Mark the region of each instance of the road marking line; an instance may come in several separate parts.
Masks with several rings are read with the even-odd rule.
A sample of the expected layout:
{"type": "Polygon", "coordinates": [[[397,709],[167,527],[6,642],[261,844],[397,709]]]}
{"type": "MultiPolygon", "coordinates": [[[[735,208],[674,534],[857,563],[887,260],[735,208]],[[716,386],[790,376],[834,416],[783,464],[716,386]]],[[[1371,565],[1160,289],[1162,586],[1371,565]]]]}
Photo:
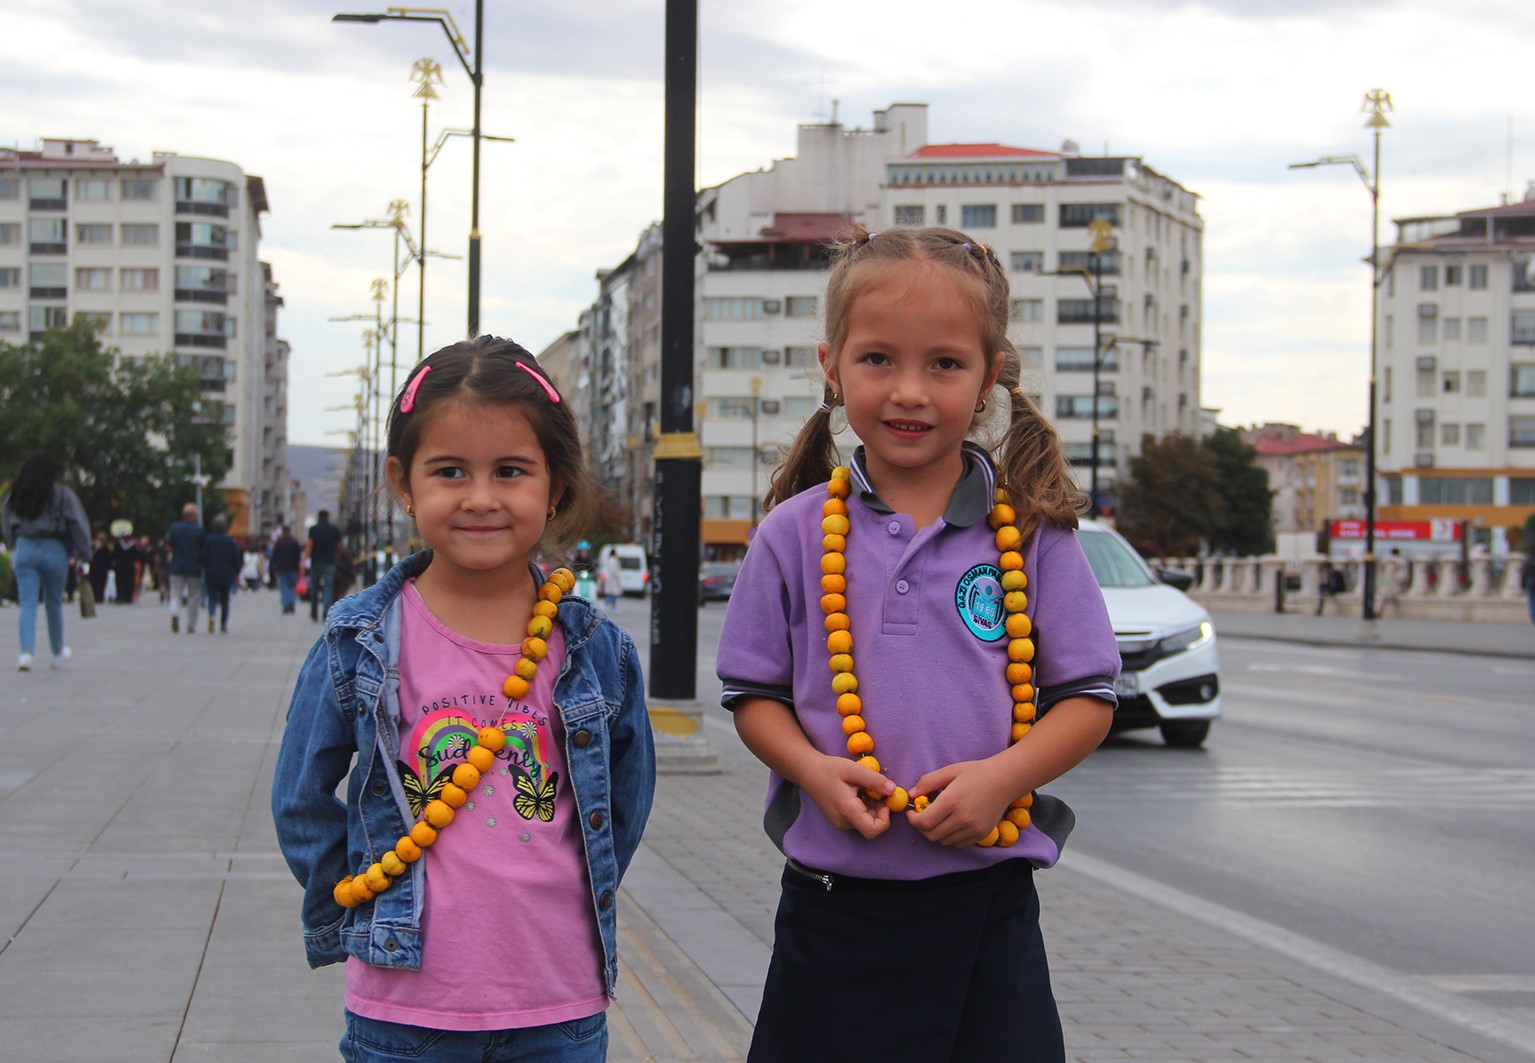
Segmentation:
{"type": "Polygon", "coordinates": [[[1526,1052],[1535,1041],[1535,1026],[1512,1020],[1498,1010],[1465,998],[1447,997],[1435,979],[1404,974],[1305,937],[1271,923],[1247,915],[1082,853],[1078,848],[1068,859],[1068,866],[1109,887],[1153,903],[1199,923],[1240,938],[1309,967],[1389,997],[1470,1032],[1526,1052]]]}

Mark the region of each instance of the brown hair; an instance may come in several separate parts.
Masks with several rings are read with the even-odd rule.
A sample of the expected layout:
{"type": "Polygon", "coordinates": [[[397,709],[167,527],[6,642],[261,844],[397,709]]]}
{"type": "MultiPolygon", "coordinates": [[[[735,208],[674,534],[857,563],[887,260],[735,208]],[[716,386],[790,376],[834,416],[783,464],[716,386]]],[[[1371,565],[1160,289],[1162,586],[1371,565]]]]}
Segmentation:
{"type": "Polygon", "coordinates": [[[387,457],[399,461],[407,477],[426,421],[434,407],[445,400],[459,398],[495,406],[515,405],[532,426],[548,463],[555,517],[549,521],[541,545],[563,553],[588,529],[598,504],[600,489],[586,466],[576,420],[565,401],[553,402],[543,385],[554,386],[533,355],[515,342],[490,335],[440,348],[412,369],[388,414],[387,457]],[[409,409],[400,409],[408,397],[409,409]],[[519,361],[527,368],[517,370],[519,361]]]}
{"type": "MultiPolygon", "coordinates": [[[[1011,316],[1010,287],[1005,271],[991,249],[952,228],[900,228],[873,233],[859,225],[830,249],[832,268],[827,287],[825,331],[830,360],[834,365],[846,340],[851,308],[860,296],[898,272],[919,265],[952,270],[972,298],[983,348],[1001,362],[996,385],[1010,398],[1010,417],[1003,437],[993,449],[1004,485],[1018,514],[1017,525],[1027,538],[1042,519],[1073,528],[1088,501],[1074,483],[1054,428],[1020,387],[1021,367],[1018,352],[1006,335],[1011,316]]],[[[826,381],[821,406],[808,419],[788,449],[785,460],[773,476],[763,510],[826,481],[839,458],[830,425],[831,409],[841,401],[826,381]]]]}

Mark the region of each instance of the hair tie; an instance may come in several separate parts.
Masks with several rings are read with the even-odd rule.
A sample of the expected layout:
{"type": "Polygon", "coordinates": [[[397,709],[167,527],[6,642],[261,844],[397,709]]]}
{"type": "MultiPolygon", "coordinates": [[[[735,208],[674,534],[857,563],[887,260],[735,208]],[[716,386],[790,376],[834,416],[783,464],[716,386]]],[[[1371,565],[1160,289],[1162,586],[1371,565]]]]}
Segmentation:
{"type": "Polygon", "coordinates": [[[523,361],[518,361],[514,364],[532,376],[542,387],[551,402],[557,404],[561,401],[557,392],[548,380],[536,370],[523,361]]]}
{"type": "Polygon", "coordinates": [[[428,365],[422,369],[408,384],[402,397],[399,409],[402,414],[411,412],[415,406],[417,391],[422,381],[432,367],[428,365]]]}
{"type": "Polygon", "coordinates": [[[1023,393],[1020,387],[1014,387],[1010,389],[1009,394],[1015,396],[1021,396],[1023,393]]]}

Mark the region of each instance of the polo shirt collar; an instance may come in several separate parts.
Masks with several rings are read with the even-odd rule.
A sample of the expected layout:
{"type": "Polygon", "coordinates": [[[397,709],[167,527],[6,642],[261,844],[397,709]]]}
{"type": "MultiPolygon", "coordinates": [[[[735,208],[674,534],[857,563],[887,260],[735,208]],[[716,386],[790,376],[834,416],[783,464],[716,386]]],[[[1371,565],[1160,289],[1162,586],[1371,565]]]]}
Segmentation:
{"type": "MultiPolygon", "coordinates": [[[[990,454],[975,443],[965,442],[963,446],[964,466],[943,515],[946,525],[967,529],[989,515],[995,496],[995,468],[990,454]]],[[[865,464],[865,448],[861,445],[854,450],[850,467],[861,500],[873,513],[894,514],[894,510],[879,497],[868,475],[865,464]]]]}

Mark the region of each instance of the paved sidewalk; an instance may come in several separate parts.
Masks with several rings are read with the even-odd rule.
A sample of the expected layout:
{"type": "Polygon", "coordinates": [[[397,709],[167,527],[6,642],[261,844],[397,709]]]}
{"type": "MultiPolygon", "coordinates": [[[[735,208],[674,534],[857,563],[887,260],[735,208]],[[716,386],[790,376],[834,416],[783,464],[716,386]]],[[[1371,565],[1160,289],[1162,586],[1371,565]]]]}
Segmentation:
{"type": "MultiPolygon", "coordinates": [[[[0,672],[0,1061],[7,1063],[239,1063],[334,1059],[341,1028],[341,969],[307,970],[298,931],[298,890],[277,853],[266,804],[273,759],[295,673],[318,630],[304,615],[280,616],[274,592],[236,597],[229,636],[171,635],[164,611],[151,604],[102,608],[96,620],[67,622],[75,658],[65,671],[0,672]]],[[[1069,850],[1063,866],[1040,877],[1045,924],[1072,1060],[1241,1060],[1499,1063],[1535,1057],[1512,1046],[1492,1009],[1464,1011],[1455,1023],[1297,954],[1213,912],[1190,912],[1158,895],[1155,886],[1069,850]],[[1468,1029],[1466,1015],[1487,1019],[1481,1033],[1468,1029]]],[[[652,823],[620,897],[621,999],[610,1013],[613,1061],[741,1060],[769,954],[779,860],[759,827],[764,771],[739,748],[720,709],[708,708],[706,732],[720,753],[719,774],[662,776],[652,823]]],[[[11,646],[15,612],[0,609],[0,637],[11,646]]],[[[623,619],[641,624],[641,608],[625,602],[623,619]]],[[[1223,634],[1242,635],[1221,616],[1223,634]]]]}
{"type": "Polygon", "coordinates": [[[1310,611],[1270,612],[1220,611],[1206,600],[1205,605],[1211,610],[1218,636],[1269,639],[1315,645],[1349,645],[1370,648],[1424,650],[1458,654],[1472,654],[1535,659],[1535,625],[1528,623],[1506,623],[1426,620],[1390,618],[1374,620],[1368,625],[1357,616],[1314,616],[1310,611]]]}

